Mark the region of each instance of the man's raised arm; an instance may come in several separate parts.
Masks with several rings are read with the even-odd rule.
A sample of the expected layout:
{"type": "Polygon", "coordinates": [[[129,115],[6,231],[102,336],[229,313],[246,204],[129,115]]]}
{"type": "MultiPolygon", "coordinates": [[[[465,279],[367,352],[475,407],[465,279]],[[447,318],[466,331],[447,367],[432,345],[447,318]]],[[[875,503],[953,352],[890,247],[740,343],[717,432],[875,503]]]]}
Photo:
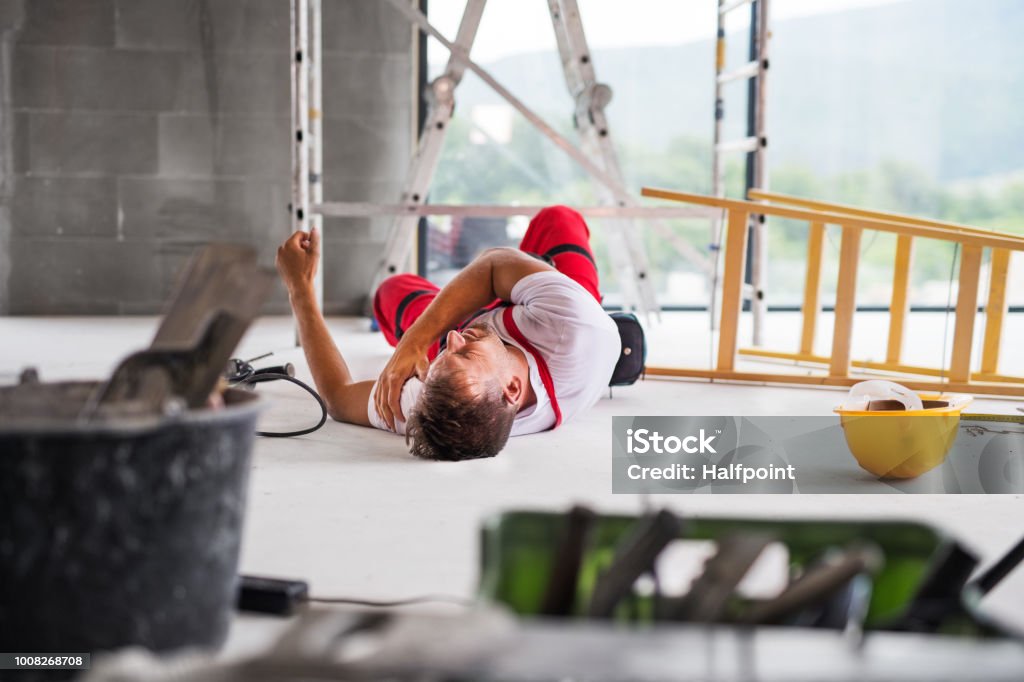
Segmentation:
{"type": "Polygon", "coordinates": [[[516,249],[508,248],[493,248],[485,251],[467,266],[442,289],[413,325],[406,330],[380,377],[375,402],[379,414],[393,430],[396,416],[404,420],[400,402],[403,384],[414,375],[425,381],[429,364],[425,353],[436,339],[497,298],[510,301],[513,286],[529,274],[553,269],[547,264],[516,249]]]}
{"type": "Polygon", "coordinates": [[[320,248],[320,234],[314,229],[309,233],[297,231],[278,249],[276,265],[288,291],[290,303],[297,322],[299,338],[318,391],[326,403],[330,416],[336,420],[371,427],[366,411],[373,381],[354,382],[344,359],[332,340],[315,297],[314,283],[320,248]]]}

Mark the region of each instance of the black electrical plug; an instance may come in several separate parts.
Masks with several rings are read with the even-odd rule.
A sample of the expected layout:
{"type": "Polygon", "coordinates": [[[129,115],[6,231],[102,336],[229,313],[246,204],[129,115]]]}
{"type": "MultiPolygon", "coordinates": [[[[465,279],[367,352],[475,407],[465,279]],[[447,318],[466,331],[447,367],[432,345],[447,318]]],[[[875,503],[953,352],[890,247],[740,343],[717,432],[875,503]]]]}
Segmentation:
{"type": "Polygon", "coordinates": [[[240,576],[236,607],[240,611],[252,612],[283,616],[293,615],[299,605],[307,601],[309,594],[309,587],[307,581],[250,576],[240,576]]]}

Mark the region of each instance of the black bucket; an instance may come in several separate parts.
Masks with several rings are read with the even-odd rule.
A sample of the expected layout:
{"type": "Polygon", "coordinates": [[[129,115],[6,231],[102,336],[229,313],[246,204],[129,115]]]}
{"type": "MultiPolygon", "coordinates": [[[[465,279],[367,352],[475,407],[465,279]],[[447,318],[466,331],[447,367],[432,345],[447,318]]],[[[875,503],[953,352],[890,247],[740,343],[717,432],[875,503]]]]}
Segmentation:
{"type": "Polygon", "coordinates": [[[0,388],[0,651],[94,653],[136,644],[161,652],[187,647],[218,648],[225,640],[233,611],[250,457],[259,402],[251,391],[227,390],[223,409],[188,410],[172,416],[129,417],[83,422],[77,418],[96,383],[76,382],[0,388]]]}

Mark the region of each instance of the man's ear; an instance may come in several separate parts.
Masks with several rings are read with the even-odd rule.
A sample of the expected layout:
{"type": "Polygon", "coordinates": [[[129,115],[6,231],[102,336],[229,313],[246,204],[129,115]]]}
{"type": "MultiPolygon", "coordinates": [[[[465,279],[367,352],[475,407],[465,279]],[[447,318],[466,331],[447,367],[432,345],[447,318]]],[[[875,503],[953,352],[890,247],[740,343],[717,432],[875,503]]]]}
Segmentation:
{"type": "Polygon", "coordinates": [[[504,384],[502,391],[504,399],[507,403],[517,406],[523,394],[523,383],[521,378],[516,375],[512,375],[510,379],[504,384]]]}

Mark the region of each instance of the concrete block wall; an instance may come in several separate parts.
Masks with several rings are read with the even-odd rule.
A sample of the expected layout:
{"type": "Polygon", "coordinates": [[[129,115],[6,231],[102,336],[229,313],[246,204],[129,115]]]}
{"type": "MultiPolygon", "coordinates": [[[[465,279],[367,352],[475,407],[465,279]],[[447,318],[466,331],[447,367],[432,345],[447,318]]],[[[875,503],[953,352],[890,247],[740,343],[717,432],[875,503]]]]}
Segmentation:
{"type": "MultiPolygon", "coordinates": [[[[253,244],[267,265],[289,229],[290,171],[290,0],[0,0],[3,80],[0,123],[0,314],[124,314],[160,312],[184,261],[196,246],[212,240],[253,244]]],[[[324,81],[325,197],[333,200],[394,201],[398,198],[413,138],[414,76],[410,24],[387,4],[377,0],[324,0],[324,81]]],[[[332,313],[359,313],[386,235],[388,220],[332,219],[325,226],[325,309],[332,313]]],[[[279,286],[267,311],[286,312],[287,304],[279,286]]]]}

